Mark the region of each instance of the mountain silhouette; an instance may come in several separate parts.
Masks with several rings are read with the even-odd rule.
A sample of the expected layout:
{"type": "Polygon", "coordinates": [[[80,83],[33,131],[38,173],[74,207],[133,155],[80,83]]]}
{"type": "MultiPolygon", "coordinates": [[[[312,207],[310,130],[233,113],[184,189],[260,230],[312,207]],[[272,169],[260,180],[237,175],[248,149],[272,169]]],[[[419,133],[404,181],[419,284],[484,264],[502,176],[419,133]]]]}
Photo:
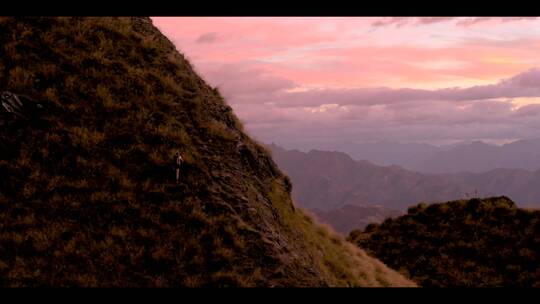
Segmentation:
{"type": "Polygon", "coordinates": [[[302,142],[288,143],[286,147],[293,147],[305,152],[312,150],[337,151],[345,153],[359,161],[365,160],[380,166],[399,166],[411,171],[434,174],[459,173],[465,172],[476,173],[483,173],[497,169],[519,169],[535,171],[540,169],[540,139],[524,139],[501,145],[490,144],[480,141],[465,141],[439,146],[419,143],[377,142],[356,143],[352,142],[326,142],[306,143],[302,142]]]}

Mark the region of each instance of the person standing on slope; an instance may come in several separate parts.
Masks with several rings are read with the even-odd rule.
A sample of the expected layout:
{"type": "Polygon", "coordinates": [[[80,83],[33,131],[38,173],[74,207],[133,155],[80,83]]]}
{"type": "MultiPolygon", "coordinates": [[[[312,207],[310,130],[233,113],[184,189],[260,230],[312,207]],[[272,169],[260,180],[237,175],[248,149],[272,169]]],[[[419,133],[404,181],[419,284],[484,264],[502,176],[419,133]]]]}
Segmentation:
{"type": "Polygon", "coordinates": [[[174,166],[176,174],[176,180],[177,184],[179,182],[180,174],[180,169],[183,162],[184,161],[178,150],[177,149],[175,156],[175,161],[174,166]]]}

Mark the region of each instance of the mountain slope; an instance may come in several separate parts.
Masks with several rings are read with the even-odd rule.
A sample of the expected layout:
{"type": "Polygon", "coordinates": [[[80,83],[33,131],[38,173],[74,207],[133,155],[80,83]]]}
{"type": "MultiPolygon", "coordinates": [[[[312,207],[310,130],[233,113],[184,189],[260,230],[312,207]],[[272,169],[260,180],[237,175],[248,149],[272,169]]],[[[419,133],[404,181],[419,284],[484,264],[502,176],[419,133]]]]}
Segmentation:
{"type": "Polygon", "coordinates": [[[169,40],[154,27],[149,18],[22,18],[0,17],[0,90],[24,95],[27,103],[40,103],[44,108],[38,119],[23,120],[11,116],[0,132],[0,177],[0,202],[0,286],[408,286],[412,283],[340,238],[321,228],[290,202],[290,185],[266,151],[244,133],[241,125],[219,93],[204,82],[169,40]],[[178,148],[186,160],[179,185],[174,183],[171,159],[178,148]]]}
{"type": "Polygon", "coordinates": [[[368,225],[364,231],[352,231],[349,238],[374,256],[395,267],[423,286],[493,287],[497,286],[512,287],[540,287],[540,238],[538,234],[540,227],[540,211],[531,211],[517,208],[513,202],[504,196],[496,198],[463,200],[431,205],[421,204],[410,208],[406,215],[386,220],[381,224],[368,225]]]}
{"type": "Polygon", "coordinates": [[[366,161],[355,161],[345,153],[313,150],[307,153],[294,150],[289,151],[275,145],[269,145],[276,162],[292,180],[294,201],[307,208],[328,211],[340,208],[345,205],[367,206],[372,205],[380,205],[389,209],[404,210],[411,205],[420,202],[440,202],[458,199],[475,194],[486,196],[508,196],[524,207],[540,206],[540,170],[536,171],[501,169],[479,174],[467,173],[445,174],[425,174],[407,170],[397,166],[381,167],[366,161]]]}

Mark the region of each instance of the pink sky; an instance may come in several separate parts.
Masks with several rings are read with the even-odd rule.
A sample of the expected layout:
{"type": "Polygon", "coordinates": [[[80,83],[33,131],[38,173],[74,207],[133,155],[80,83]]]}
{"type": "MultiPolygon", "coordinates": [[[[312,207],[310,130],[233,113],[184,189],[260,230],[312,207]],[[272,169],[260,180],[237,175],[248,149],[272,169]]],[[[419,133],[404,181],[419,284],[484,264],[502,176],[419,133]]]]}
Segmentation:
{"type": "Polygon", "coordinates": [[[194,65],[197,70],[211,85],[219,87],[240,118],[254,136],[264,141],[291,142],[300,140],[401,141],[429,142],[433,143],[477,139],[495,142],[534,137],[540,124],[540,69],[540,20],[533,18],[388,18],[356,17],[352,18],[306,17],[288,18],[270,17],[154,17],[154,23],[194,65]]]}

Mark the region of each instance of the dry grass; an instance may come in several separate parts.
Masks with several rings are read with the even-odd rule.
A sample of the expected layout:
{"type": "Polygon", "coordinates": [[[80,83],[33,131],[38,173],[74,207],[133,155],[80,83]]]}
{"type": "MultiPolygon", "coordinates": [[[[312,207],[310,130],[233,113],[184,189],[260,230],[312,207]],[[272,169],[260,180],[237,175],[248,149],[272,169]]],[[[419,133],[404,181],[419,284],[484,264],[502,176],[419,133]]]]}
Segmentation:
{"type": "Polygon", "coordinates": [[[23,128],[6,128],[0,137],[0,169],[0,191],[0,286],[267,286],[274,283],[283,286],[330,286],[400,285],[403,281],[355,252],[343,240],[320,227],[300,211],[293,212],[290,202],[290,185],[272,188],[273,183],[285,179],[262,147],[242,133],[242,126],[217,91],[205,84],[175,47],[143,18],[22,18],[0,17],[0,47],[3,52],[0,58],[0,89],[26,95],[44,104],[46,112],[39,123],[32,121],[23,128]],[[272,231],[280,231],[275,237],[288,240],[285,249],[293,258],[286,262],[276,253],[274,245],[265,243],[272,231]],[[176,149],[180,149],[185,160],[180,183],[175,184],[171,163],[176,149]],[[243,156],[236,149],[238,134],[247,147],[243,156]],[[288,272],[280,274],[284,266],[288,272]]]}
{"type": "Polygon", "coordinates": [[[298,233],[298,237],[295,241],[299,251],[313,252],[313,261],[321,273],[322,277],[326,278],[331,286],[343,286],[358,287],[362,286],[381,287],[390,286],[411,287],[416,285],[398,273],[390,269],[379,261],[366,255],[364,251],[351,244],[327,225],[317,223],[313,216],[307,211],[297,207],[295,211],[290,208],[291,200],[283,186],[276,182],[271,197],[273,202],[279,209],[287,228],[298,233]]]}
{"type": "Polygon", "coordinates": [[[349,239],[366,249],[369,253],[394,267],[422,286],[429,287],[531,287],[539,286],[538,257],[539,240],[537,233],[540,221],[540,213],[517,208],[513,202],[504,196],[481,199],[460,200],[439,204],[420,204],[409,208],[407,214],[384,222],[366,227],[365,231],[355,231],[349,235],[349,239]]]}

